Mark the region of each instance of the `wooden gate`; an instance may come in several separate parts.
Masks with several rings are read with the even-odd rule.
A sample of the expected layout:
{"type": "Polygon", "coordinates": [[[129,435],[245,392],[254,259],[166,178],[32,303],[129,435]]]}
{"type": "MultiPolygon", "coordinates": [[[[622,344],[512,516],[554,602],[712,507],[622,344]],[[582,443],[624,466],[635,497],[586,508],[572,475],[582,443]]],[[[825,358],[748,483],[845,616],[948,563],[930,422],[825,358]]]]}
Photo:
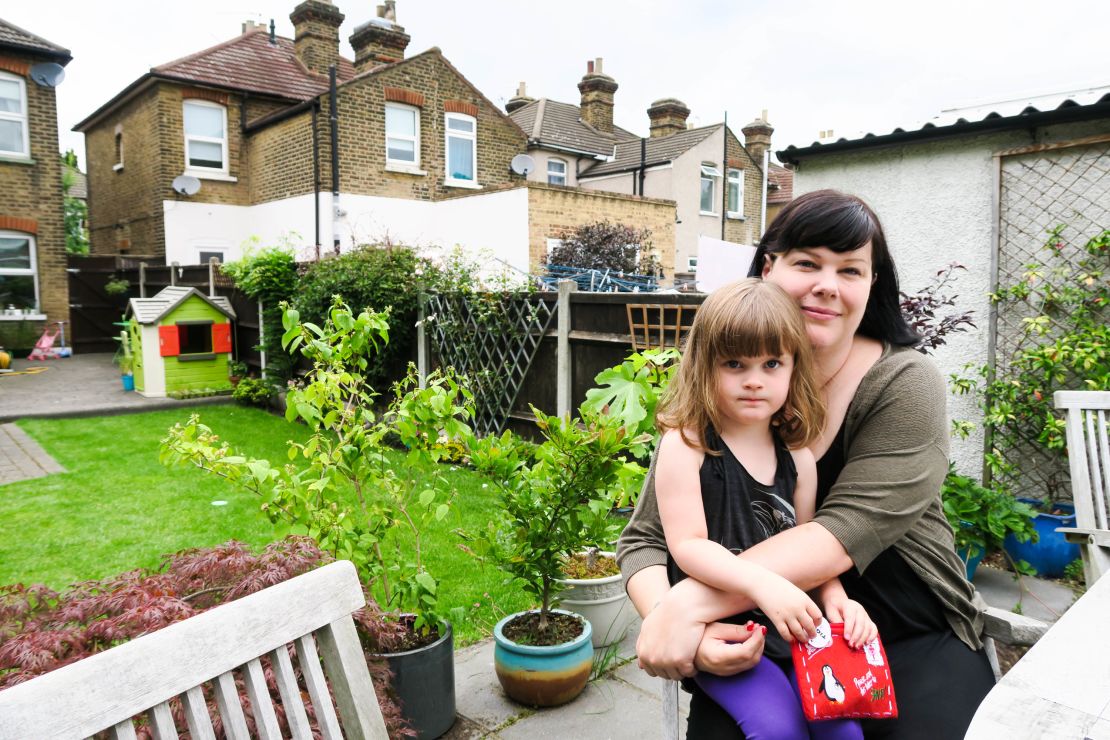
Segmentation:
{"type": "Polygon", "coordinates": [[[119,334],[120,328],[116,323],[121,321],[130,294],[111,295],[106,292],[105,285],[112,278],[123,277],[116,256],[91,256],[67,255],[71,327],[66,334],[76,353],[114,352],[118,344],[113,338],[119,334]]]}

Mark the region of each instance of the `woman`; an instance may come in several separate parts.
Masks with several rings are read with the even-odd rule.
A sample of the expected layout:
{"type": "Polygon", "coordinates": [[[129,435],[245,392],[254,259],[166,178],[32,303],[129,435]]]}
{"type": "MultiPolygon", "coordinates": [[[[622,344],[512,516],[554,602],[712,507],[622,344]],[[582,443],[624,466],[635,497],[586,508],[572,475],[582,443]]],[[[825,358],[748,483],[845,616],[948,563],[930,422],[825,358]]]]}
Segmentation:
{"type": "MultiPolygon", "coordinates": [[[[942,512],[939,491],[949,464],[944,382],[932,363],[911,348],[917,339],[900,314],[897,276],[878,217],[858,198],[827,190],[804,194],[785,207],[760,241],[750,274],[776,283],[798,302],[805,318],[829,412],[823,434],[811,448],[818,461],[818,512],[812,521],[774,536],[739,555],[775,571],[806,591],[838,575],[850,597],[861,603],[878,626],[889,656],[900,718],[864,723],[866,737],[962,738],[978,704],[993,685],[993,676],[979,637],[982,629],[977,597],[953,548],[953,535],[942,512]]],[[[630,597],[645,620],[636,649],[647,673],[672,678],[691,676],[696,668],[725,676],[753,666],[762,651],[762,635],[717,622],[754,605],[689,579],[668,588],[666,548],[650,477],[631,523],[622,536],[617,553],[630,597]]],[[[730,717],[694,688],[687,735],[692,738],[741,737],[730,717]]]]}

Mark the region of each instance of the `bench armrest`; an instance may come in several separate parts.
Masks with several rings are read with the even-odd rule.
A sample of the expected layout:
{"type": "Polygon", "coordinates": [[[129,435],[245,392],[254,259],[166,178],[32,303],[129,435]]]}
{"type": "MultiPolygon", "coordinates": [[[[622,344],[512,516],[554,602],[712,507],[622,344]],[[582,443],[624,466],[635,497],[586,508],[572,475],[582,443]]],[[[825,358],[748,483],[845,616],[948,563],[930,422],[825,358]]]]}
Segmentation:
{"type": "Polygon", "coordinates": [[[1079,544],[1088,544],[1103,547],[1110,547],[1110,530],[1077,527],[1075,528],[1061,527],[1054,530],[1064,535],[1068,542],[1079,544]]]}
{"type": "Polygon", "coordinates": [[[1007,645],[1020,646],[1031,646],[1048,631],[1049,625],[1039,620],[993,607],[987,607],[982,612],[984,619],[984,636],[992,638],[1007,645]]]}

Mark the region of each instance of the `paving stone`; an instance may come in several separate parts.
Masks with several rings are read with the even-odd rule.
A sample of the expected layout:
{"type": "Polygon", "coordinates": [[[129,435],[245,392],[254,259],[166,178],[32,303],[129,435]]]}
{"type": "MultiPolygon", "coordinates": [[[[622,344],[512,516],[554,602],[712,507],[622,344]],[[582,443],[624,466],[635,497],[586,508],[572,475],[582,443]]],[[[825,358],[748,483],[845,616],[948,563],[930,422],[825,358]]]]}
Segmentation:
{"type": "Polygon", "coordinates": [[[495,673],[493,656],[495,643],[490,639],[456,652],[455,663],[456,697],[457,713],[473,722],[488,732],[524,715],[530,714],[531,710],[514,703],[504,695],[495,673]]]}
{"type": "Polygon", "coordinates": [[[65,470],[36,442],[21,429],[14,424],[0,424],[0,485],[44,476],[65,470]]]}
{"type": "Polygon", "coordinates": [[[1032,577],[1024,577],[1016,580],[1011,572],[982,565],[975,571],[974,584],[988,604],[997,608],[1012,611],[1020,602],[1021,614],[1050,623],[1056,621],[1073,602],[1075,598],[1071,589],[1054,581],[1032,577]]]}
{"type": "Polygon", "coordinates": [[[634,738],[656,738],[661,734],[662,708],[658,698],[654,698],[624,682],[611,679],[602,679],[590,683],[578,698],[565,706],[538,710],[527,718],[499,731],[497,737],[506,739],[563,738],[588,738],[595,740],[634,738]]]}

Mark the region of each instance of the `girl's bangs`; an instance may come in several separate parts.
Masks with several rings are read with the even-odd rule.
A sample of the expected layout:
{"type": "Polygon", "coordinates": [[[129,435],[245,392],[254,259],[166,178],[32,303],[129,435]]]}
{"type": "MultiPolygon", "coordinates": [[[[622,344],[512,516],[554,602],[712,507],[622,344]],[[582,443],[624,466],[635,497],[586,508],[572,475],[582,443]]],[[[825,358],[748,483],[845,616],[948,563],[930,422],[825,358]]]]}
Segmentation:
{"type": "MultiPolygon", "coordinates": [[[[720,331],[711,332],[710,356],[718,360],[751,357],[793,354],[797,351],[797,337],[791,338],[794,333],[788,320],[779,312],[783,307],[751,305],[762,302],[750,301],[745,312],[733,314],[725,319],[720,331]]],[[[793,307],[787,304],[786,309],[790,311],[793,307]]]]}

